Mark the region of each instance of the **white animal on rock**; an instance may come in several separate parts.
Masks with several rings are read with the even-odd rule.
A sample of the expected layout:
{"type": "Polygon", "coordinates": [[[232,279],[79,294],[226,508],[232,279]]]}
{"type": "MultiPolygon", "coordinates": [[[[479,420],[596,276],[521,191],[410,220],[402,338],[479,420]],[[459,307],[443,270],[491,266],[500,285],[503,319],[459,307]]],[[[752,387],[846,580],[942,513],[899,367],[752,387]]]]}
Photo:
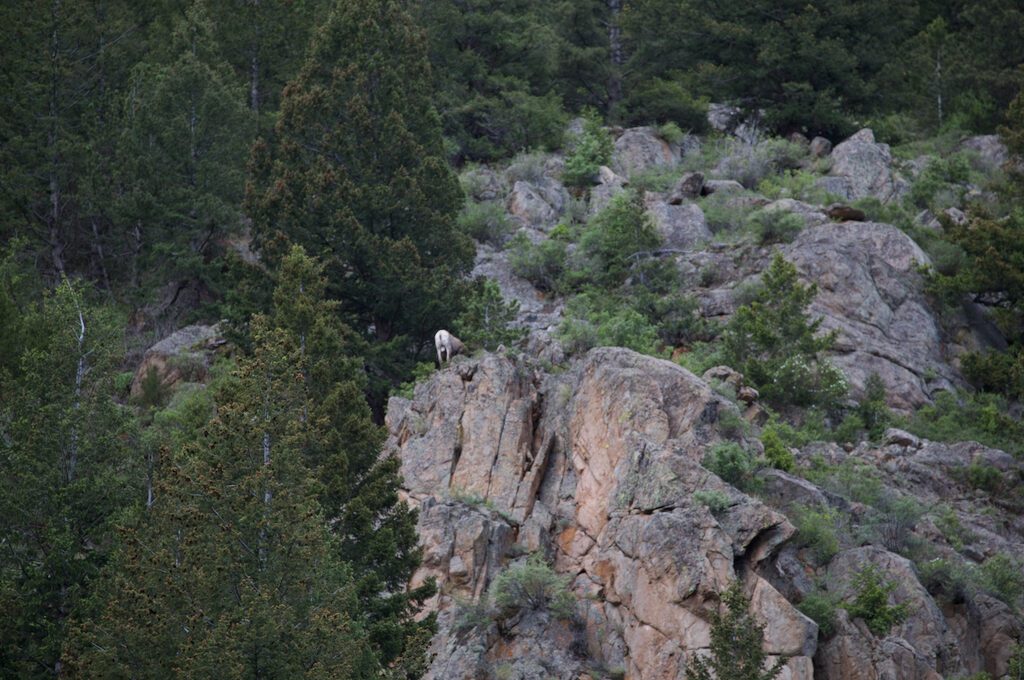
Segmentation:
{"type": "Polygon", "coordinates": [[[447,331],[442,329],[435,334],[434,339],[438,362],[439,366],[450,360],[455,356],[463,352],[465,348],[464,344],[456,337],[447,331]]]}

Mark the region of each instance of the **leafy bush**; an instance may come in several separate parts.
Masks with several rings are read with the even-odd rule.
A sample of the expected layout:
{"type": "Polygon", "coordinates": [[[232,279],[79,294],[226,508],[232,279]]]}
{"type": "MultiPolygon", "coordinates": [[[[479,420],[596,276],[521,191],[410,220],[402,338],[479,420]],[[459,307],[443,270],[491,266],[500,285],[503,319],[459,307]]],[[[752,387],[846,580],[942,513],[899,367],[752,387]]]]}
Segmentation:
{"type": "Polygon", "coordinates": [[[737,193],[717,192],[699,199],[699,204],[704,213],[709,230],[714,234],[721,234],[736,231],[746,224],[746,219],[751,208],[742,201],[737,193]]]}
{"type": "Polygon", "coordinates": [[[762,288],[750,304],[741,306],[730,320],[723,334],[723,351],[728,363],[746,376],[758,389],[764,399],[777,405],[822,406],[826,408],[835,408],[847,391],[845,378],[839,370],[818,354],[832,346],[835,335],[816,336],[821,320],[809,321],[805,311],[816,293],[816,286],[799,284],[796,268],[777,254],[762,278],[762,288]]]}
{"type": "Polygon", "coordinates": [[[464,299],[464,310],[455,321],[454,326],[459,337],[471,347],[481,347],[492,351],[502,344],[510,345],[519,341],[524,335],[524,329],[513,326],[519,312],[519,303],[515,300],[506,302],[497,283],[491,279],[481,277],[474,281],[468,296],[464,299]]]}
{"type": "Polygon", "coordinates": [[[819,634],[826,638],[831,636],[836,631],[836,611],[838,600],[833,596],[819,590],[810,593],[796,606],[802,613],[814,621],[819,626],[819,634]]]}
{"type": "Polygon", "coordinates": [[[908,605],[904,603],[889,605],[889,597],[896,587],[896,583],[884,581],[878,569],[873,565],[868,565],[854,576],[852,583],[856,593],[852,600],[847,602],[846,608],[851,618],[861,618],[876,636],[886,636],[892,628],[906,620],[908,613],[908,605]]]}
{"type": "Polygon", "coordinates": [[[976,538],[971,532],[964,528],[955,510],[947,505],[939,505],[932,509],[932,521],[949,544],[957,551],[961,551],[967,542],[972,541],[976,538]]]}
{"type": "Polygon", "coordinates": [[[838,465],[832,466],[821,463],[814,464],[804,472],[805,477],[822,487],[851,500],[875,507],[882,503],[884,487],[875,468],[866,462],[850,457],[838,465]]]}
{"type": "Polygon", "coordinates": [[[713,472],[724,481],[742,490],[749,489],[755,485],[754,473],[757,469],[757,463],[754,456],[740,445],[734,442],[720,442],[712,446],[703,460],[702,465],[709,470],[713,472]]]}
{"type": "Polygon", "coordinates": [[[924,514],[924,508],[911,496],[887,496],[883,494],[877,505],[878,512],[868,521],[868,528],[871,532],[873,541],[880,543],[889,551],[905,555],[914,545],[911,532],[924,514]]]}
{"type": "Polygon", "coordinates": [[[607,131],[603,129],[600,119],[594,110],[584,112],[584,123],[582,132],[576,140],[566,158],[562,179],[567,186],[585,187],[595,183],[600,166],[610,164],[614,144],[607,131]]]}
{"type": "Polygon", "coordinates": [[[518,276],[529,281],[539,290],[550,292],[557,290],[566,265],[566,243],[556,239],[548,239],[535,244],[524,234],[520,233],[513,238],[509,245],[509,260],[512,271],[518,276]]]}
{"type": "Polygon", "coordinates": [[[730,500],[728,496],[721,491],[713,490],[701,490],[694,493],[692,497],[695,502],[707,507],[712,514],[717,515],[727,509],[730,505],[730,500]]]}
{"type": "Polygon", "coordinates": [[[519,612],[538,611],[548,611],[557,618],[566,619],[572,616],[575,604],[575,599],[569,589],[569,577],[557,574],[542,558],[539,554],[534,554],[526,562],[510,566],[495,577],[490,590],[490,597],[500,616],[506,618],[519,612]]]}
{"type": "Polygon", "coordinates": [[[818,175],[804,170],[788,170],[780,174],[767,177],[759,183],[757,189],[759,193],[773,199],[792,198],[816,204],[828,204],[835,198],[817,185],[818,175]]]}
{"type": "Polygon", "coordinates": [[[642,353],[657,354],[658,337],[656,329],[643,314],[615,298],[599,292],[590,291],[570,299],[565,308],[564,319],[556,334],[569,353],[581,353],[598,346],[611,346],[626,347],[642,353]]]}
{"type": "Polygon", "coordinates": [[[886,403],[886,391],[883,381],[877,373],[872,373],[866,381],[864,398],[857,405],[856,412],[869,436],[873,440],[877,440],[894,419],[886,403]]]}
{"type": "Polygon", "coordinates": [[[960,153],[941,158],[933,158],[919,176],[911,188],[910,201],[919,208],[928,208],[937,213],[946,208],[961,205],[966,188],[962,186],[970,180],[970,163],[966,154],[960,153]]]}
{"type": "Polygon", "coordinates": [[[496,201],[474,202],[469,200],[458,216],[457,221],[459,228],[477,241],[500,247],[512,231],[513,227],[502,202],[496,201]]]}
{"type": "Polygon", "coordinates": [[[1017,606],[1019,600],[1024,593],[1024,565],[1008,556],[1001,554],[997,554],[986,560],[981,566],[980,570],[981,587],[985,590],[1013,607],[1017,606]]]}
{"type": "Polygon", "coordinates": [[[773,467],[785,471],[792,471],[796,463],[794,455],[783,443],[776,428],[769,425],[762,431],[761,441],[764,448],[764,454],[767,461],[773,467]]]}
{"type": "Polygon", "coordinates": [[[769,210],[763,209],[751,214],[748,220],[748,227],[753,233],[759,244],[766,245],[791,242],[804,227],[804,222],[801,217],[788,211],[779,209],[769,210]]]}
{"type": "Polygon", "coordinates": [[[658,126],[657,132],[659,137],[670,144],[679,144],[685,138],[685,134],[675,121],[669,121],[658,126]]]}
{"type": "Polygon", "coordinates": [[[715,329],[703,315],[699,302],[692,296],[676,291],[665,293],[643,291],[629,292],[635,309],[641,312],[655,327],[659,339],[665,346],[672,347],[690,344],[699,340],[708,340],[714,337],[715,329]]]}
{"type": "Polygon", "coordinates": [[[971,487],[991,493],[997,491],[1001,485],[1003,480],[1002,474],[998,469],[993,466],[986,464],[974,462],[967,466],[964,472],[967,482],[971,487]]]}
{"type": "Polygon", "coordinates": [[[943,558],[936,558],[918,564],[919,578],[921,583],[932,595],[941,596],[951,603],[960,602],[965,599],[973,587],[973,583],[976,578],[975,570],[965,563],[955,563],[943,558]]]}
{"type": "Polygon", "coordinates": [[[959,401],[956,395],[948,392],[940,392],[934,398],[934,403],[918,410],[905,425],[907,430],[918,436],[936,441],[948,442],[974,440],[991,447],[1000,449],[1024,457],[1024,425],[1008,414],[1005,400],[994,394],[961,394],[959,401]]]}
{"type": "Polygon", "coordinates": [[[795,506],[790,514],[797,531],[796,540],[799,546],[809,548],[819,564],[827,564],[840,549],[840,543],[838,535],[843,523],[839,514],[835,509],[828,507],[819,509],[803,506],[795,506]]]}
{"type": "Polygon", "coordinates": [[[1018,347],[1009,352],[992,351],[984,353],[968,353],[962,357],[962,370],[968,381],[979,391],[996,393],[1014,399],[1024,398],[1024,355],[1018,347]]]}

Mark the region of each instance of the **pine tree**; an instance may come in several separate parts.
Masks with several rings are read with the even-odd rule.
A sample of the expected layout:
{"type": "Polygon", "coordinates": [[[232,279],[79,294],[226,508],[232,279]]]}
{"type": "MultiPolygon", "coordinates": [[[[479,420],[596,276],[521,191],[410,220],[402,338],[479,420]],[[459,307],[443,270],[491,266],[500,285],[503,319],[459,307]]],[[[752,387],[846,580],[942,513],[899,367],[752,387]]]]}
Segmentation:
{"type": "Polygon", "coordinates": [[[38,303],[22,295],[7,258],[0,293],[0,309],[4,309],[4,354],[16,360],[0,365],[0,465],[0,544],[5,547],[0,563],[0,675],[7,677],[50,677],[60,672],[60,649],[66,635],[69,618],[87,602],[92,582],[106,561],[111,547],[112,522],[139,487],[129,451],[133,431],[128,413],[111,399],[113,378],[118,362],[120,320],[110,309],[89,303],[85,288],[65,281],[38,303]]]}
{"type": "Polygon", "coordinates": [[[340,299],[353,326],[379,343],[397,342],[399,354],[375,362],[374,371],[390,380],[402,351],[422,349],[433,333],[457,312],[458,279],[471,267],[473,243],[456,229],[454,219],[464,199],[455,176],[445,162],[439,119],[431,104],[432,81],[423,38],[397,0],[368,0],[364,2],[338,2],[314,37],[305,63],[298,77],[285,88],[280,119],[272,142],[256,144],[248,202],[258,244],[272,262],[286,254],[273,247],[279,234],[325,260],[332,297],[340,299]]]}
{"type": "Polygon", "coordinates": [[[131,88],[125,103],[125,130],[118,147],[120,191],[118,212],[125,239],[132,247],[130,279],[132,288],[175,281],[208,281],[211,275],[208,269],[219,239],[239,227],[244,180],[243,167],[248,139],[244,96],[227,64],[222,62],[204,0],[194,0],[174,27],[170,63],[142,62],[133,68],[131,88]]]}
{"type": "Polygon", "coordinates": [[[748,612],[749,603],[743,593],[739,582],[734,582],[722,595],[722,602],[726,608],[726,613],[716,612],[712,617],[710,658],[695,656],[686,671],[686,680],[771,680],[779,676],[787,661],[782,657],[766,668],[767,656],[763,649],[763,629],[748,612]]]}
{"type": "Polygon", "coordinates": [[[217,414],[198,439],[166,459],[152,508],[138,513],[124,525],[120,551],[107,573],[98,614],[79,625],[65,655],[71,671],[79,676],[165,677],[169,672],[184,677],[289,677],[356,678],[377,677],[381,665],[366,640],[356,585],[317,501],[319,485],[302,456],[310,435],[306,422],[310,412],[301,348],[292,334],[261,319],[254,324],[256,348],[252,357],[240,363],[235,380],[226,382],[217,401],[217,414]]]}
{"type": "Polygon", "coordinates": [[[351,566],[360,603],[369,620],[369,636],[385,664],[402,657],[415,662],[412,643],[431,627],[431,622],[417,623],[411,619],[419,604],[433,593],[430,586],[406,592],[406,585],[421,561],[415,531],[416,515],[399,497],[398,459],[379,456],[384,432],[374,424],[362,392],[367,384],[360,354],[364,340],[337,320],[337,303],[324,299],[327,285],[323,267],[295,246],[281,262],[271,322],[289,334],[301,352],[308,411],[304,416],[306,431],[302,450],[305,463],[315,473],[320,485],[319,499],[339,544],[340,556],[351,566]]]}

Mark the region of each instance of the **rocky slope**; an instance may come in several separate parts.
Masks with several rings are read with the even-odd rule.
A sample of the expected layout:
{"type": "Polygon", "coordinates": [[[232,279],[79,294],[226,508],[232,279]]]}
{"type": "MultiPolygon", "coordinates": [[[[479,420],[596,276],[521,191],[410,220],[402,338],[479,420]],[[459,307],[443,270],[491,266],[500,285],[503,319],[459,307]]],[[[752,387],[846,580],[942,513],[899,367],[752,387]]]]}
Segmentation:
{"type": "MultiPolygon", "coordinates": [[[[388,453],[400,457],[408,501],[417,508],[425,561],[415,580],[436,579],[440,590],[428,608],[439,615],[429,678],[683,678],[688,660],[708,649],[710,622],[724,587],[738,579],[765,631],[765,651],[788,659],[782,678],[948,678],[983,672],[1001,678],[1024,627],[1016,610],[984,588],[952,584],[939,566],[969,575],[997,555],[1024,558],[1024,521],[1019,507],[991,491],[1021,483],[1024,468],[1010,455],[971,443],[941,444],[893,430],[881,446],[812,445],[798,452],[795,474],[762,469],[756,495],[733,488],[701,464],[716,442],[738,439],[755,450],[761,443],[736,426],[739,407],[714,391],[710,383],[667,361],[615,348],[594,349],[582,357],[566,357],[554,336],[564,305],[513,274],[505,251],[481,245],[475,273],[496,279],[506,297],[520,302],[520,323],[529,330],[524,353],[461,358],[417,387],[413,399],[393,398],[388,406],[388,453]],[[497,616],[481,607],[497,575],[537,553],[570,583],[575,613],[565,619],[539,606],[497,616]],[[888,600],[905,604],[909,616],[886,633],[873,632],[863,619],[848,615],[856,576],[869,564],[893,587],[888,600]],[[836,522],[837,545],[823,558],[794,526],[808,508],[836,522]],[[813,596],[838,604],[834,625],[823,631],[797,607],[813,596]],[[997,478],[987,493],[970,482],[971,469],[993,469],[997,478]],[[851,478],[871,479],[872,503],[850,488],[851,478]],[[708,508],[707,492],[721,493],[723,507],[708,508]],[[908,517],[897,510],[909,503],[918,509],[908,517]]],[[[713,192],[735,197],[747,209],[781,210],[798,215],[807,227],[781,250],[820,291],[810,311],[839,334],[831,358],[844,371],[857,398],[872,372],[882,377],[891,406],[906,412],[929,402],[936,392],[964,385],[957,358],[965,351],[1000,344],[1000,338],[978,309],[939,321],[928,302],[920,269],[930,260],[911,238],[891,225],[863,221],[855,212],[788,199],[772,201],[745,191],[726,159],[705,173],[688,173],[668,193],[646,192],[645,203],[681,273],[684,288],[698,299],[705,317],[725,319],[735,310],[743,286],[764,271],[774,249],[715,239],[697,199],[713,192]]],[[[903,195],[922,163],[899,164],[867,129],[836,146],[818,138],[809,144],[812,157],[832,159],[819,184],[835,196],[893,201],[903,195]]],[[[476,169],[477,200],[500,200],[530,241],[542,241],[574,201],[558,181],[562,160],[551,157],[538,178],[511,182],[498,170],[476,169]]],[[[612,162],[588,196],[591,216],[643,171],[675,167],[702,144],[692,136],[670,145],[647,127],[620,133],[612,162]]],[[[1002,154],[997,138],[965,141],[983,159],[1002,154]]],[[[758,144],[756,128],[736,131],[748,144],[758,144]]]]}

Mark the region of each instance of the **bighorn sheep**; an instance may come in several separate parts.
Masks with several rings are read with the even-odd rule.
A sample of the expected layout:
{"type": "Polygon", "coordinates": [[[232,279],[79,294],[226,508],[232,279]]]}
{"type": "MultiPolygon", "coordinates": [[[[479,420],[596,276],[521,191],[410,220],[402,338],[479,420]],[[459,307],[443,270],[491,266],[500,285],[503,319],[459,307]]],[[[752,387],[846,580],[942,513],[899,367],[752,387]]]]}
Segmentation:
{"type": "Polygon", "coordinates": [[[442,329],[435,334],[434,339],[439,367],[443,365],[446,361],[450,361],[454,356],[463,352],[465,348],[464,344],[456,337],[447,331],[442,329]]]}

